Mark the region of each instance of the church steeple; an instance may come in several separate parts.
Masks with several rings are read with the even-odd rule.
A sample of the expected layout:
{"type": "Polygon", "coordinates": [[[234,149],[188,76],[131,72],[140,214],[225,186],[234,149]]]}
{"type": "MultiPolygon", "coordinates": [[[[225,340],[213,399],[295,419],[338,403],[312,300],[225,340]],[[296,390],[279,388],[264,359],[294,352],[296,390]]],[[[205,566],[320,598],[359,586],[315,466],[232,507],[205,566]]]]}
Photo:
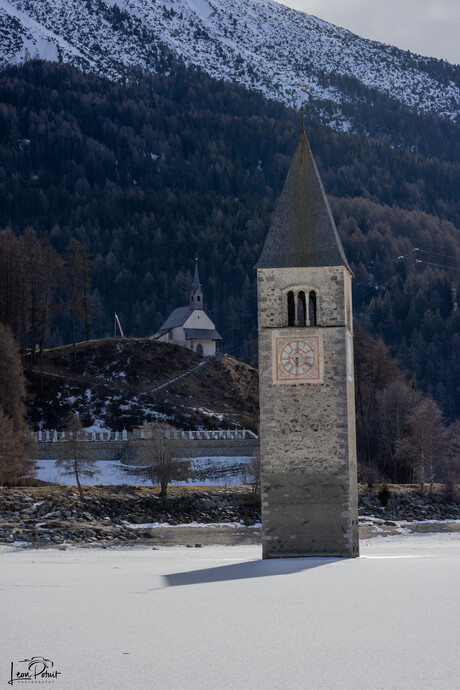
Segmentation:
{"type": "Polygon", "coordinates": [[[203,290],[200,281],[198,269],[198,257],[195,257],[195,265],[194,276],[190,293],[190,309],[203,309],[203,290]]]}
{"type": "Polygon", "coordinates": [[[322,182],[305,133],[302,129],[294,156],[282,191],[272,218],[268,234],[256,268],[279,268],[345,266],[351,273],[335,224],[322,182]]]}
{"type": "Polygon", "coordinates": [[[264,558],[322,556],[357,557],[359,553],[353,358],[352,276],[306,136],[302,131],[257,267],[260,422],[259,426],[262,499],[262,541],[264,558]]]}

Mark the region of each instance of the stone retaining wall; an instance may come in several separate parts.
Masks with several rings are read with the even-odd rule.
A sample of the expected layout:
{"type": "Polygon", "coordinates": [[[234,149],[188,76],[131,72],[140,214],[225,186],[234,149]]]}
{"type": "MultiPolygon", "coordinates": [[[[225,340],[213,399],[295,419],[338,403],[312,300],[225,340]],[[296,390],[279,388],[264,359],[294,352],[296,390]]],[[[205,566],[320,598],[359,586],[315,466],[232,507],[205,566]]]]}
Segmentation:
{"type": "MultiPolygon", "coordinates": [[[[258,449],[259,441],[256,436],[243,439],[224,440],[220,439],[211,440],[203,439],[170,439],[173,456],[178,458],[187,457],[218,457],[227,456],[231,457],[244,456],[252,457],[258,449]]],[[[123,462],[127,464],[144,464],[140,451],[142,440],[138,439],[134,439],[126,441],[87,441],[94,455],[98,460],[123,462]]],[[[58,442],[42,442],[36,444],[36,460],[57,459],[58,442]]]]}
{"type": "MultiPolygon", "coordinates": [[[[122,461],[125,456],[130,445],[130,441],[95,442],[85,442],[91,447],[91,451],[98,460],[117,461],[122,461]]],[[[58,452],[59,442],[41,442],[36,444],[35,449],[35,456],[37,460],[43,460],[47,459],[54,460],[58,459],[58,452]]]]}

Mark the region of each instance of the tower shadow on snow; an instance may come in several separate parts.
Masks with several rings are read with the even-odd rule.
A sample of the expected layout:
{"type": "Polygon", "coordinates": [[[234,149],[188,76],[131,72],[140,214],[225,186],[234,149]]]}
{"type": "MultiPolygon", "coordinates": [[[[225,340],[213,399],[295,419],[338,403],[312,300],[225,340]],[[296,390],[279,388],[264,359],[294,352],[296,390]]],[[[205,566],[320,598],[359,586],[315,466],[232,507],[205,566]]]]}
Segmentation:
{"type": "Polygon", "coordinates": [[[281,558],[251,561],[236,563],[197,570],[170,574],[163,576],[165,584],[169,587],[189,585],[204,584],[215,582],[233,581],[245,579],[258,578],[274,576],[289,575],[344,561],[343,558],[328,557],[316,558],[281,558]]]}

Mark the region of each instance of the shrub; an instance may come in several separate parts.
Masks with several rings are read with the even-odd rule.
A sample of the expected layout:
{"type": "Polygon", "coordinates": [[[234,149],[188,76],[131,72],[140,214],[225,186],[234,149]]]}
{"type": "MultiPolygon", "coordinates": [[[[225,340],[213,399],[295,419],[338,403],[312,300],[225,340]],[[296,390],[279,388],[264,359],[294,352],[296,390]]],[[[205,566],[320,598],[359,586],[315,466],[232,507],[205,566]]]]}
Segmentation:
{"type": "Polygon", "coordinates": [[[382,506],[385,507],[387,506],[392,494],[389,488],[386,484],[383,484],[379,490],[377,496],[382,506]]]}

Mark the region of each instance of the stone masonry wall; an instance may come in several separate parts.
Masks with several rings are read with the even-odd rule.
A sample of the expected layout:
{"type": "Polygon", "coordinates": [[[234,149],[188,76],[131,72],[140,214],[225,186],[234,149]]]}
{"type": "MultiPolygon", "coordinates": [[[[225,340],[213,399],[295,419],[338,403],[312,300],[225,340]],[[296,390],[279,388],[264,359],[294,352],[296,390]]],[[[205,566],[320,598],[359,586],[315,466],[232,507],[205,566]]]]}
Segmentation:
{"type": "Polygon", "coordinates": [[[265,557],[320,555],[358,556],[355,425],[353,382],[348,380],[347,371],[345,286],[350,274],[342,267],[327,268],[267,269],[258,271],[259,302],[259,374],[260,396],[260,433],[262,469],[263,548],[265,557]],[[318,325],[323,334],[324,377],[322,383],[298,383],[274,385],[272,372],[273,352],[272,329],[285,327],[287,333],[300,329],[287,329],[287,290],[298,288],[317,290],[318,325]]]}
{"type": "Polygon", "coordinates": [[[344,276],[345,272],[350,280],[349,273],[342,267],[327,267],[325,268],[286,268],[258,270],[259,329],[288,327],[287,294],[290,291],[304,290],[307,295],[313,289],[317,294],[317,326],[324,326],[345,325],[345,307],[344,276]]]}
{"type": "MultiPolygon", "coordinates": [[[[258,438],[245,438],[247,439],[219,440],[170,440],[174,457],[218,457],[227,456],[231,457],[242,456],[252,457],[258,450],[259,442],[258,438]]],[[[139,455],[139,440],[130,440],[128,441],[88,442],[91,446],[91,450],[98,460],[136,464],[140,462],[139,455]]],[[[57,459],[57,442],[42,442],[36,444],[36,460],[57,459]]]]}

